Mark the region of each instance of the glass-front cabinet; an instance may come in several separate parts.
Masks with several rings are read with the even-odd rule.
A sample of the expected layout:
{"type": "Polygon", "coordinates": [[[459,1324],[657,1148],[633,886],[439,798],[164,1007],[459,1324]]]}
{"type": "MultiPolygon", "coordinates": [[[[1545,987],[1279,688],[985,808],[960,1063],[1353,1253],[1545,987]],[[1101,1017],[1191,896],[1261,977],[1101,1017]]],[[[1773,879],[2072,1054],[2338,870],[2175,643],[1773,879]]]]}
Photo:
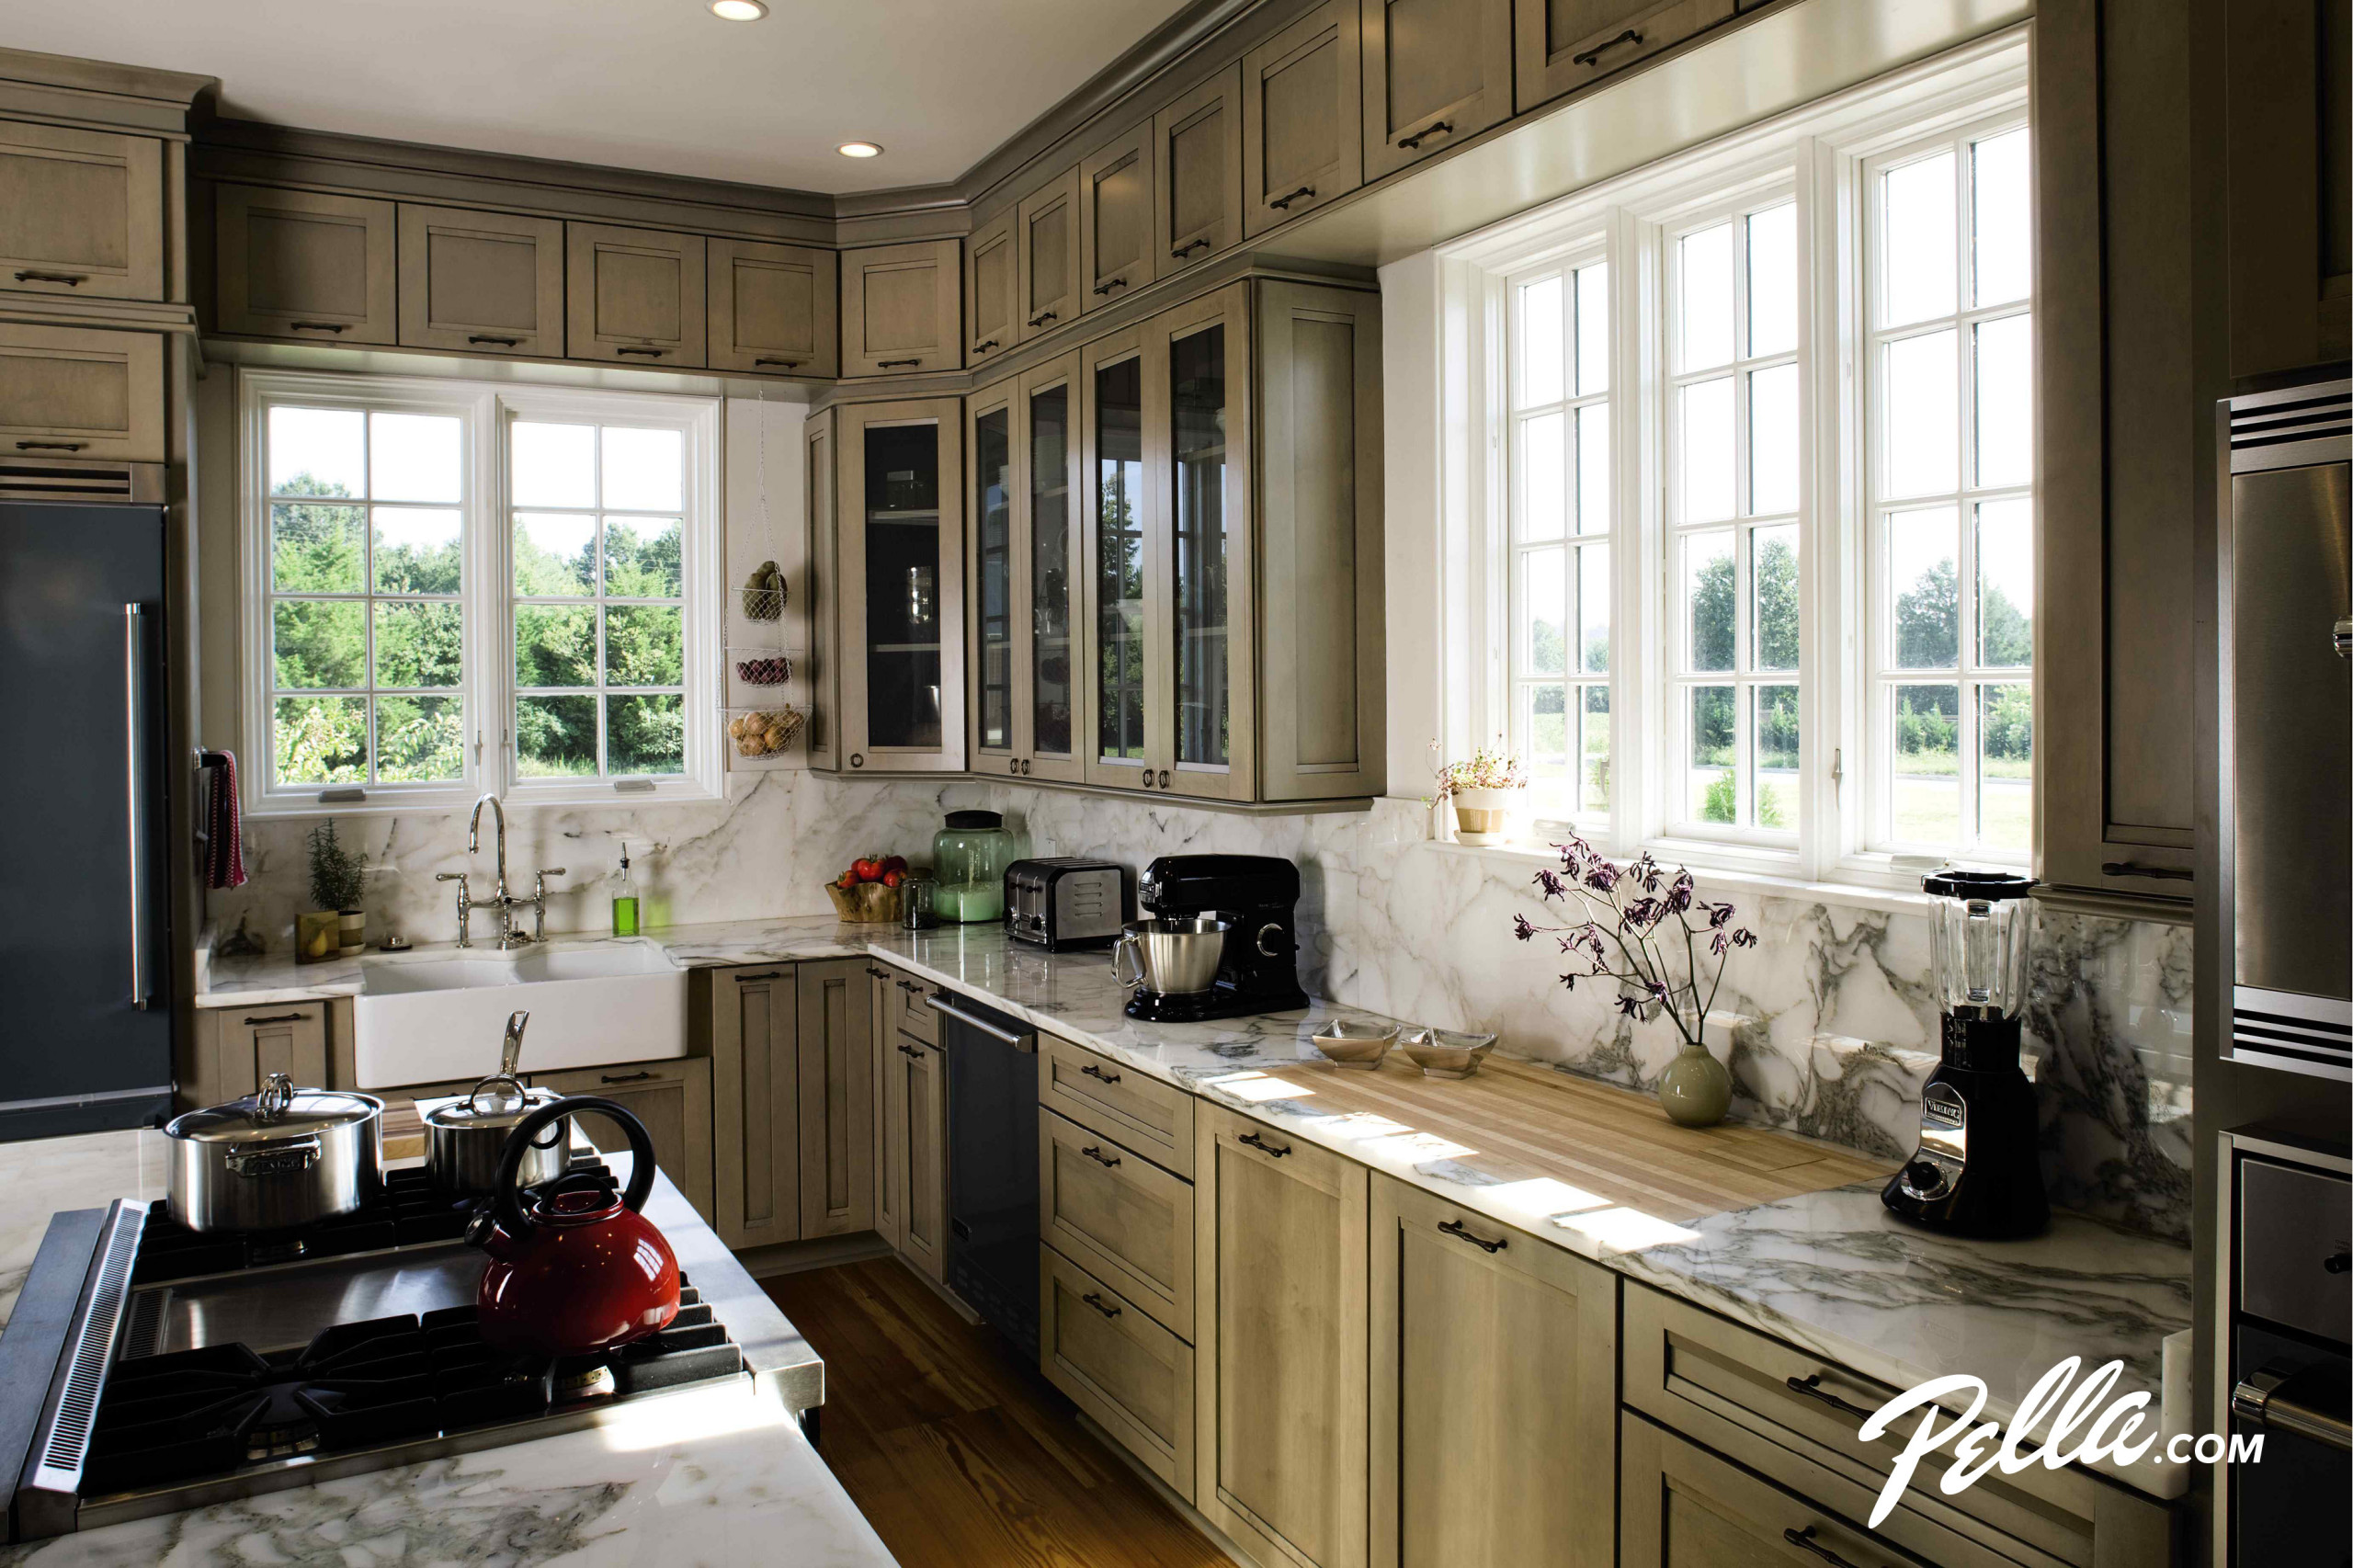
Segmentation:
{"type": "Polygon", "coordinates": [[[833,650],[830,666],[813,670],[818,720],[813,727],[812,767],[852,773],[961,771],[965,766],[964,415],[957,398],[843,406],[812,421],[812,517],[819,537],[811,609],[821,650],[833,650]],[[829,449],[833,462],[831,538],[824,537],[820,465],[829,449]]]}
{"type": "Polygon", "coordinates": [[[972,525],[969,566],[972,608],[971,750],[974,773],[1075,782],[1083,776],[1079,750],[1081,697],[1074,642],[1081,599],[1073,567],[1079,558],[1079,516],[1074,500],[1078,474],[1076,355],[1067,355],[976,392],[966,406],[972,525]]]}
{"type": "Polygon", "coordinates": [[[1084,775],[1088,783],[1221,799],[1253,799],[1251,540],[1248,472],[1247,285],[1235,285],[1098,341],[1081,351],[1086,578],[1095,648],[1090,665],[1094,715],[1084,775]]]}

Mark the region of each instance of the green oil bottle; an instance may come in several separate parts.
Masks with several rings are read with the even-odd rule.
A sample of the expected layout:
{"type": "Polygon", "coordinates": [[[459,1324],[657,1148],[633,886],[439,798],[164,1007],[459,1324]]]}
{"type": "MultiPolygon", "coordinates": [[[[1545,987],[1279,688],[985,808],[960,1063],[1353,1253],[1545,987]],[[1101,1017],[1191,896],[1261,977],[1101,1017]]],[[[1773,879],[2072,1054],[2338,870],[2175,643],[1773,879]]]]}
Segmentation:
{"type": "Polygon", "coordinates": [[[613,934],[618,937],[633,937],[640,932],[640,899],[631,870],[631,865],[624,839],[620,865],[619,881],[611,903],[613,934]]]}

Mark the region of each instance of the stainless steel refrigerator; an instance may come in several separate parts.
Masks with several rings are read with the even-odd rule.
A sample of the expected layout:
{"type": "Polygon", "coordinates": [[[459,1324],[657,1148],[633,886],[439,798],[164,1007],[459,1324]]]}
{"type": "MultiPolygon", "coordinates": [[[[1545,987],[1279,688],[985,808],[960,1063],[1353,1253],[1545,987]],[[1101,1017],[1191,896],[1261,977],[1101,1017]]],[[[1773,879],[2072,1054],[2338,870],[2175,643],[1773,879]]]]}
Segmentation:
{"type": "Polygon", "coordinates": [[[168,1109],[171,1096],[173,1006],[165,766],[165,514],[161,505],[0,502],[0,1142],[152,1123],[168,1109]]]}

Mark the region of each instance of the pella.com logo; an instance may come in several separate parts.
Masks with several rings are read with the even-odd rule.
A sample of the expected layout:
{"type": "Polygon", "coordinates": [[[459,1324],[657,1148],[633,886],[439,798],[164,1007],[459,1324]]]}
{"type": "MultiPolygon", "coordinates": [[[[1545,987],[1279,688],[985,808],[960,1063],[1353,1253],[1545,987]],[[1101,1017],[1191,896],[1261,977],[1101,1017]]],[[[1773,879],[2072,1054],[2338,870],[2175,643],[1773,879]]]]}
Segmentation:
{"type": "Polygon", "coordinates": [[[2053,1471],[2069,1464],[2165,1462],[2173,1464],[2260,1461],[2264,1439],[2260,1434],[2161,1434],[2147,1418],[2151,1396],[2145,1390],[2109,1398],[2124,1369],[2121,1360],[2109,1360],[2075,1384],[2083,1358],[2070,1356],[2051,1368],[2029,1390],[2008,1426],[1978,1419],[1989,1395],[1984,1380],[1962,1373],[1920,1383],[1881,1405],[1859,1428],[1861,1439],[1875,1442],[1915,1409],[1921,1417],[1880,1493],[1868,1524],[1876,1528],[1892,1510],[1924,1460],[1950,1444],[1952,1459],[1938,1484],[1944,1494],[1956,1496],[1995,1469],[2015,1475],[2039,1463],[2053,1471]],[[1964,1396],[1967,1409],[1952,1413],[1964,1396]]]}

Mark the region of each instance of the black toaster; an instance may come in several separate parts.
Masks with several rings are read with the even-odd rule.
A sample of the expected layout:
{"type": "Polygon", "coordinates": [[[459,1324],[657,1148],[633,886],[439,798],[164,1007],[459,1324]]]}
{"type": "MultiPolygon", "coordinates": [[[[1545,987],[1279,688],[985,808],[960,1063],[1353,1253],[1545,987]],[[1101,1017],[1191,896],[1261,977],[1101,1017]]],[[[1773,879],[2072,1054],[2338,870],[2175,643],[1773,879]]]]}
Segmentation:
{"type": "Polygon", "coordinates": [[[1110,861],[1075,858],[1048,858],[1015,860],[1005,873],[1005,903],[1008,930],[1012,937],[1052,950],[1108,947],[1120,937],[1123,925],[1135,916],[1134,877],[1128,868],[1110,861]]]}

